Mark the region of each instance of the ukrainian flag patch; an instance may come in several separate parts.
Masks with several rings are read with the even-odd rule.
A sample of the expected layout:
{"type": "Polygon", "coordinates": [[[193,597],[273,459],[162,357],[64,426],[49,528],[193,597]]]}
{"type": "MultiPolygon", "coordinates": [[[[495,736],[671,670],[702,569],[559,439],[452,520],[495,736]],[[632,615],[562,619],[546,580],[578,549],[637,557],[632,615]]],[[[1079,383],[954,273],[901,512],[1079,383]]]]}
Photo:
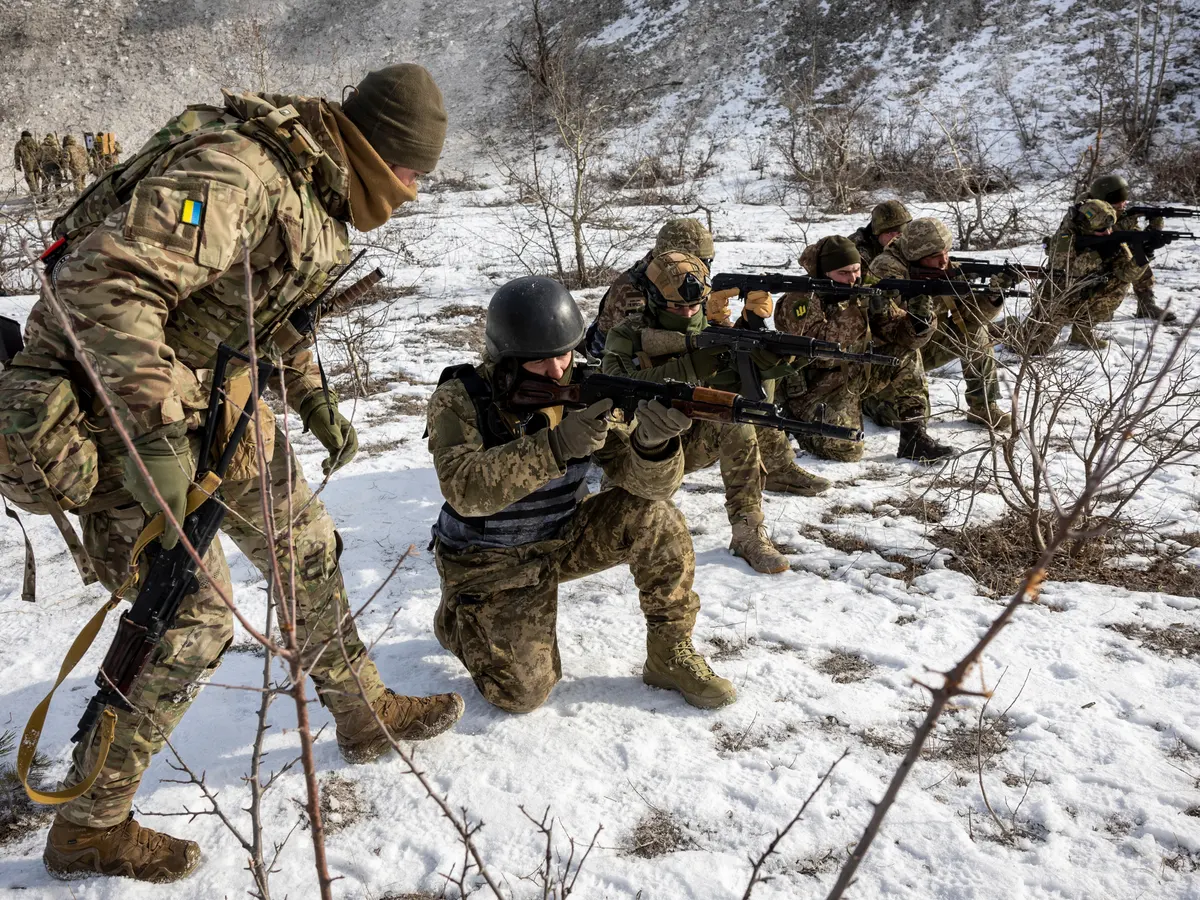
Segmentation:
{"type": "Polygon", "coordinates": [[[196,226],[200,225],[201,221],[203,206],[202,202],[189,199],[184,201],[181,216],[181,223],[196,226]]]}

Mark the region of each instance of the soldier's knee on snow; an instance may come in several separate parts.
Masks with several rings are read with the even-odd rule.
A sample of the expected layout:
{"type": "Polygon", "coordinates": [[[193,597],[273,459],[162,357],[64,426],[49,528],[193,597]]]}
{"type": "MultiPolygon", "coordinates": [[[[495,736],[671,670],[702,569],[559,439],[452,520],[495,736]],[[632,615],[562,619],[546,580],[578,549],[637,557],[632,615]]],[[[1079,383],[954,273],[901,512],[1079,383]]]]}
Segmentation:
{"type": "Polygon", "coordinates": [[[540,707],[547,699],[554,685],[554,680],[527,685],[512,685],[501,688],[493,682],[484,682],[480,678],[479,688],[485,699],[494,706],[509,713],[528,713],[540,707]]]}

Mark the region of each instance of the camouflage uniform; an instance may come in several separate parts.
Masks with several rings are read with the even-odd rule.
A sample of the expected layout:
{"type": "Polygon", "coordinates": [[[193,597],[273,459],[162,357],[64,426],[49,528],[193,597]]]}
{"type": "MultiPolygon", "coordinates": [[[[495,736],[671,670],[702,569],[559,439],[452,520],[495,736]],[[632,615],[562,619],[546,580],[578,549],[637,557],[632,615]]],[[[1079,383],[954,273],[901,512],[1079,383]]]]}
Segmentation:
{"type": "Polygon", "coordinates": [[[879,204],[873,209],[870,221],[850,235],[850,239],[858,250],[864,273],[876,256],[883,252],[884,246],[880,240],[880,235],[901,230],[905,224],[912,221],[912,216],[904,205],[899,200],[889,200],[879,204]]]}
{"type": "MultiPolygon", "coordinates": [[[[929,342],[920,352],[924,370],[933,369],[961,358],[966,388],[965,393],[969,413],[987,418],[999,395],[993,343],[988,325],[1003,309],[1003,299],[996,300],[992,294],[973,292],[969,298],[932,297],[936,329],[929,342]]],[[[909,259],[902,249],[911,226],[907,227],[906,234],[894,241],[871,263],[870,274],[876,278],[910,279],[919,257],[909,259]]],[[[951,280],[965,280],[952,263],[946,273],[951,280]]],[[[945,249],[949,250],[949,233],[947,229],[945,236],[945,249]]]]}
{"type": "MultiPolygon", "coordinates": [[[[451,517],[482,523],[568,473],[569,467],[559,463],[548,438],[550,429],[524,431],[507,442],[487,447],[479,429],[476,407],[461,379],[449,379],[434,392],[428,410],[429,447],[447,505],[435,530],[436,562],[442,585],[442,599],[434,621],[439,642],[462,661],[485,700],[509,712],[527,712],[541,705],[562,675],[556,628],[559,583],[628,563],[639,594],[649,640],[673,645],[690,638],[700,604],[692,588],[695,560],[685,520],[669,500],[682,480],[684,461],[677,438],[652,460],[633,448],[628,429],[611,425],[604,446],[591,457],[604,471],[612,487],[582,498],[562,514],[562,523],[551,538],[509,546],[449,546],[439,530],[451,517]]],[[[492,365],[487,362],[476,371],[486,381],[491,379],[492,365]]]]}
{"type": "Polygon", "coordinates": [[[1105,343],[1095,335],[1094,324],[1110,321],[1127,294],[1130,284],[1144,283],[1149,267],[1137,265],[1128,247],[1122,243],[1118,250],[1105,256],[1093,248],[1077,254],[1074,239],[1081,231],[1077,219],[1081,209],[1096,213],[1101,231],[1117,222],[1117,213],[1104,201],[1090,200],[1071,209],[1057,233],[1049,240],[1047,268],[1050,274],[1038,284],[1035,290],[1030,314],[1023,327],[1021,339],[1028,351],[1035,354],[1045,353],[1053,344],[1064,324],[1072,325],[1071,342],[1090,347],[1102,347],[1105,343]]]}
{"type": "MultiPolygon", "coordinates": [[[[1146,265],[1143,274],[1131,284],[1137,305],[1137,316],[1145,318],[1158,318],[1154,297],[1155,278],[1152,266],[1146,265]]],[[[1114,228],[1115,231],[1142,231],[1141,216],[1121,215],[1114,228]]],[[[1162,218],[1154,218],[1148,222],[1148,227],[1153,230],[1162,230],[1165,223],[1162,218]]],[[[1111,313],[1108,319],[1102,321],[1111,321],[1111,313]]]]}
{"type": "Polygon", "coordinates": [[[64,138],[62,151],[67,169],[77,192],[82,192],[85,185],[86,177],[89,172],[89,161],[85,148],[75,140],[74,136],[68,135],[64,138]]]}
{"type": "Polygon", "coordinates": [[[39,167],[40,149],[38,144],[31,134],[25,132],[14,146],[14,168],[23,173],[30,193],[36,195],[40,190],[40,172],[39,167]]]}
{"type": "MultiPolygon", "coordinates": [[[[835,342],[850,352],[875,352],[900,357],[901,365],[895,368],[844,362],[813,360],[796,375],[784,380],[788,394],[786,406],[791,417],[812,420],[817,419],[820,406],[824,422],[861,430],[864,403],[869,405],[892,426],[908,420],[923,420],[927,414],[925,398],[927,393],[917,349],[928,341],[933,329],[915,331],[908,313],[890,300],[872,303],[863,298],[849,298],[810,292],[784,294],[775,308],[774,326],[781,332],[835,342]]],[[[863,443],[804,434],[798,438],[801,448],[823,458],[855,462],[863,457],[863,443]]],[[[800,262],[812,276],[820,277],[817,261],[824,239],[806,248],[800,262]]]]}
{"type": "Polygon", "coordinates": [[[38,165],[41,180],[44,191],[56,190],[61,187],[64,182],[64,161],[61,149],[58,142],[52,134],[47,134],[44,139],[39,149],[38,165]]]}
{"type": "MultiPolygon", "coordinates": [[[[317,366],[293,329],[271,330],[269,324],[316,295],[335,267],[348,260],[347,177],[341,142],[330,130],[324,100],[276,95],[226,95],[226,108],[194,107],[166,127],[182,137],[156,158],[126,204],[79,241],[53,268],[52,279],[58,298],[74,318],[77,335],[106,384],[125,426],[137,437],[188,429],[194,456],[211,361],[220,342],[243,343],[237,334],[246,317],[244,247],[249,253],[260,353],[281,353],[288,400],[293,409],[321,386],[317,366]],[[294,179],[262,132],[238,130],[247,121],[287,123],[286,104],[300,111],[286,135],[305,177],[294,179]],[[204,204],[200,224],[187,224],[186,202],[204,204]]],[[[116,737],[103,773],[86,794],[60,808],[60,816],[73,824],[105,829],[125,819],[144,769],[222,657],[233,635],[231,615],[211,581],[202,577],[129,698],[138,711],[118,714],[116,737]]],[[[339,718],[364,706],[336,638],[339,621],[350,663],[359,668],[369,703],[385,691],[350,619],[339,565],[340,541],[323,503],[313,498],[294,454],[277,451],[269,463],[277,543],[273,554],[285,580],[292,576],[287,533],[293,538],[299,637],[312,649],[311,671],[321,700],[339,718]],[[297,520],[287,522],[288,495],[297,520]]],[[[120,485],[124,448],[98,404],[89,422],[100,450],[100,481],[91,504],[79,510],[85,541],[108,588],[116,588],[128,570],[132,543],[145,523],[145,514],[120,485]]],[[[264,522],[256,475],[252,471],[224,482],[221,494],[231,510],[222,528],[262,572],[270,569],[272,550],[263,541],[264,522]]],[[[25,348],[13,365],[68,372],[76,386],[91,388],[44,298],[29,314],[25,348]]],[[[70,780],[89,770],[100,741],[96,734],[76,747],[70,780]]],[[[214,542],[206,559],[213,579],[229,594],[231,584],[219,542],[214,542]]],[[[260,404],[265,430],[271,430],[269,409],[260,404]]]]}

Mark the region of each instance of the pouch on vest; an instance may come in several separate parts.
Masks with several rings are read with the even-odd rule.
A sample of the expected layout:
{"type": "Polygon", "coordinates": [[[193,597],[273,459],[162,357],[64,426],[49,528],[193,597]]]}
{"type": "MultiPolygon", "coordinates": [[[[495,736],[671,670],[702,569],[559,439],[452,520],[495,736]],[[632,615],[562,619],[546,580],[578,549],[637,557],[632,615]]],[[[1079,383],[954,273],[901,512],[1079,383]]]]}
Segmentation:
{"type": "MultiPolygon", "coordinates": [[[[228,402],[221,405],[222,419],[217,425],[214,443],[214,457],[219,455],[228,442],[231,434],[252,393],[250,371],[242,373],[227,380],[226,393],[228,402]]],[[[257,477],[260,473],[258,445],[258,436],[252,421],[247,428],[232,458],[225,476],[226,481],[248,480],[257,477]]],[[[261,426],[263,460],[269,465],[273,457],[275,446],[275,415],[266,404],[259,399],[257,407],[261,426]]]]}
{"type": "MultiPolygon", "coordinates": [[[[65,373],[18,366],[0,370],[0,496],[27,512],[52,516],[73,556],[86,584],[98,580],[82,544],[64,513],[84,505],[91,496],[98,480],[98,454],[96,445],[88,432],[75,390],[65,373]]],[[[32,551],[27,541],[25,599],[33,599],[32,551]]]]}

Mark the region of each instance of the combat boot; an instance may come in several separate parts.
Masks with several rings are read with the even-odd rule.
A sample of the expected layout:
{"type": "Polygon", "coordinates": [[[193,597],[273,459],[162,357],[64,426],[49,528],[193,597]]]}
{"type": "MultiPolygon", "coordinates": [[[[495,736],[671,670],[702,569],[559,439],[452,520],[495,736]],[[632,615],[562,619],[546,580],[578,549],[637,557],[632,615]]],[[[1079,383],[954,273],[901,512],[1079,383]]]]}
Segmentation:
{"type": "Polygon", "coordinates": [[[966,414],[966,420],[971,423],[985,426],[996,432],[1007,432],[1011,430],[1012,419],[1009,413],[1001,411],[997,405],[993,403],[984,408],[969,409],[966,414]]]}
{"type": "Polygon", "coordinates": [[[680,692],[689,705],[704,709],[715,709],[736,701],[736,691],[731,682],[716,675],[702,655],[696,651],[690,638],[671,644],[649,633],[647,639],[647,658],[643,668],[643,682],[648,685],[680,692]]]}
{"type": "Polygon", "coordinates": [[[788,570],[790,566],[788,559],[778,551],[767,535],[760,513],[757,519],[751,516],[739,516],[731,525],[732,538],[729,550],[733,555],[744,559],[755,571],[765,574],[777,574],[788,570]]]}
{"type": "Polygon", "coordinates": [[[1152,295],[1140,295],[1136,297],[1137,302],[1136,317],[1140,318],[1160,321],[1163,325],[1171,325],[1178,324],[1178,317],[1174,312],[1168,311],[1160,307],[1155,303],[1152,295]]]}
{"type": "Polygon", "coordinates": [[[59,816],[55,818],[48,835],[43,860],[47,871],[56,878],[68,880],[96,875],[121,876],[153,883],[174,882],[187,876],[200,864],[200,846],[192,841],[181,839],[140,826],[131,813],[123,823],[107,828],[96,828],[76,825],[59,816]]]}
{"type": "Polygon", "coordinates": [[[1094,350],[1102,350],[1107,348],[1109,344],[1108,340],[1097,337],[1094,331],[1089,327],[1081,327],[1073,324],[1069,339],[1070,344],[1083,347],[1094,350]]]}
{"type": "Polygon", "coordinates": [[[344,759],[351,764],[371,762],[391,749],[391,741],[379,728],[376,717],[383,721],[394,740],[417,741],[429,739],[449,729],[462,716],[465,707],[462,697],[456,693],[434,695],[427,697],[411,697],[397,694],[388,689],[368,708],[363,704],[337,718],[336,732],[339,749],[344,759]]]}
{"type": "Polygon", "coordinates": [[[815,475],[793,463],[791,465],[778,471],[766,473],[764,484],[764,490],[777,493],[791,494],[808,497],[820,495],[831,487],[831,482],[827,479],[815,475]]]}
{"type": "Polygon", "coordinates": [[[932,462],[957,456],[957,451],[950,446],[939,443],[928,434],[923,423],[917,422],[906,422],[901,424],[897,457],[911,459],[921,462],[932,462]]]}

